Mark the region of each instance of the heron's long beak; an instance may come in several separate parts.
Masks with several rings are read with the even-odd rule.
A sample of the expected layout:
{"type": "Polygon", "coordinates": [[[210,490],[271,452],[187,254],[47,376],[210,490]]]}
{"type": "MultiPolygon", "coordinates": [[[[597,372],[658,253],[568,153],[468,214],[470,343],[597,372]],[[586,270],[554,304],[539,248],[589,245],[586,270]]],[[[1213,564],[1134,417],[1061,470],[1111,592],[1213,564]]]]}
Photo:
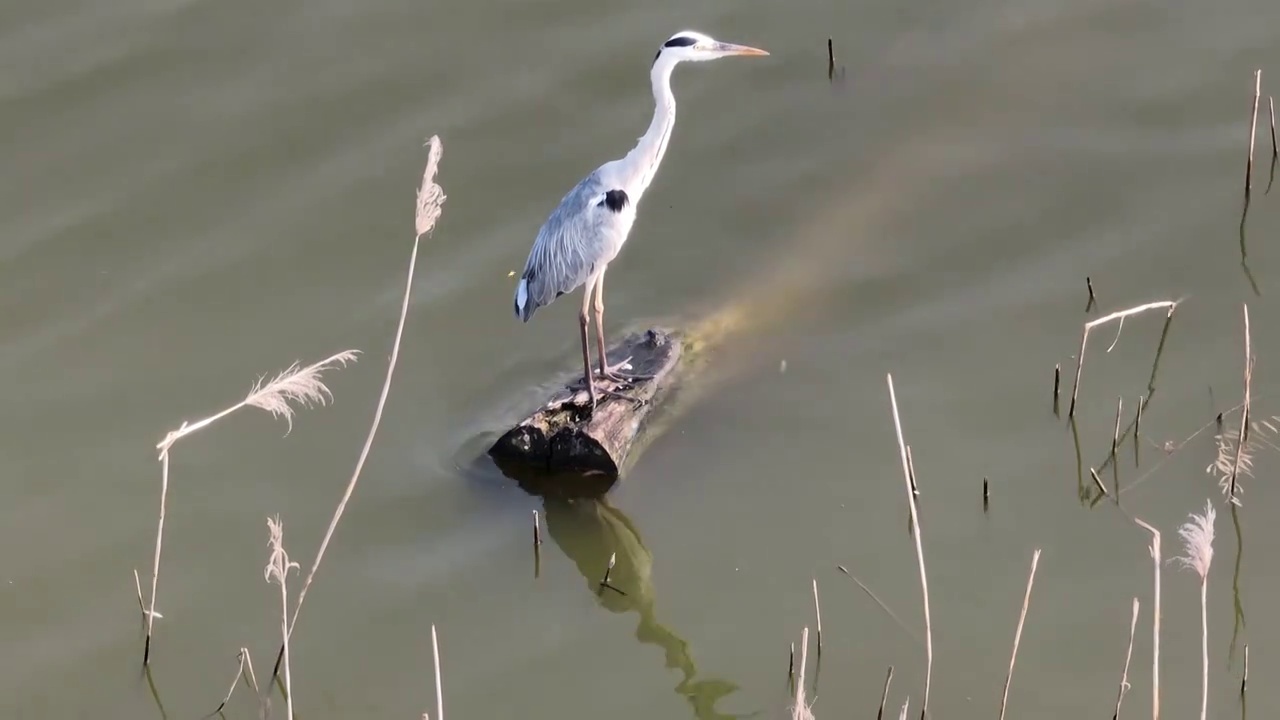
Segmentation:
{"type": "Polygon", "coordinates": [[[763,56],[770,55],[764,50],[749,46],[723,42],[717,42],[714,47],[715,51],[721,54],[726,55],[763,56]]]}

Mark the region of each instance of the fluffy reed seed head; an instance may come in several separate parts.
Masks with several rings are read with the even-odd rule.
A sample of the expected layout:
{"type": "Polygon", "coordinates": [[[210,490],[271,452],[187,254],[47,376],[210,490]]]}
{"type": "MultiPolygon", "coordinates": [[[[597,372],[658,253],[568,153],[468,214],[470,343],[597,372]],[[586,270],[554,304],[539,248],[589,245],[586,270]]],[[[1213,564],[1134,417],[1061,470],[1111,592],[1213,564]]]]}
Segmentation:
{"type": "Polygon", "coordinates": [[[442,206],[446,196],[440,186],[434,182],[442,152],[442,143],[437,135],[433,135],[425,142],[430,149],[421,184],[417,192],[415,227],[418,238],[431,232],[442,212],[442,206]]]}
{"type": "Polygon", "coordinates": [[[356,361],[357,351],[345,351],[314,364],[300,368],[296,361],[270,381],[264,385],[265,376],[259,378],[244,400],[244,404],[266,410],[275,417],[284,417],[291,432],[295,409],[289,402],[293,402],[303,407],[322,406],[332,400],[332,394],[322,380],[322,373],[339,365],[345,367],[348,363],[356,361]]]}
{"type": "Polygon", "coordinates": [[[1183,542],[1185,555],[1173,558],[1185,568],[1191,569],[1198,574],[1203,583],[1207,578],[1213,558],[1214,525],[1216,514],[1210,500],[1206,500],[1205,511],[1200,515],[1193,513],[1189,515],[1189,520],[1179,527],[1178,533],[1183,542]]]}
{"type": "Polygon", "coordinates": [[[298,563],[290,561],[288,555],[283,546],[283,528],[282,523],[278,514],[274,517],[267,517],[270,553],[268,562],[264,569],[264,579],[269,583],[273,581],[285,585],[287,572],[291,569],[296,569],[300,567],[298,563]]]}

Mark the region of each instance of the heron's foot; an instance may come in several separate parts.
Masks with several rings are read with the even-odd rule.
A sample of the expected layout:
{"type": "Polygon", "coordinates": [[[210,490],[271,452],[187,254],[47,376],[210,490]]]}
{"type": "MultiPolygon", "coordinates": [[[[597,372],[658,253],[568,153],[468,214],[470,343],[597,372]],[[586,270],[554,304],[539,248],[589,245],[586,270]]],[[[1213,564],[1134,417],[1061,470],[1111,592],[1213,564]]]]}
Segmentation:
{"type": "MultiPolygon", "coordinates": [[[[579,391],[586,389],[589,394],[591,409],[592,413],[599,404],[598,397],[601,396],[630,401],[643,406],[647,401],[620,391],[597,386],[594,379],[582,378],[569,387],[573,390],[579,391]]],[[[621,383],[627,384],[625,380],[621,383]]]]}
{"type": "Polygon", "coordinates": [[[602,366],[598,373],[598,377],[606,379],[622,384],[629,385],[637,381],[651,380],[654,375],[645,375],[623,372],[619,372],[632,368],[630,363],[631,357],[629,357],[617,364],[602,366]]]}

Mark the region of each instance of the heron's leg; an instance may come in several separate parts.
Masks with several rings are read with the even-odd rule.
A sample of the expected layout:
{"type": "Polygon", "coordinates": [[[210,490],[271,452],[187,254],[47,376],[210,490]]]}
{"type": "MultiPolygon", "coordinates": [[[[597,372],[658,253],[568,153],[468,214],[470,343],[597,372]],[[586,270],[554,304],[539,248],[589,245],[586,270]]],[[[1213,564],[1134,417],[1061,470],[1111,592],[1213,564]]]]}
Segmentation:
{"type": "Polygon", "coordinates": [[[653,375],[642,375],[617,372],[624,367],[628,367],[630,357],[612,366],[608,365],[603,327],[603,313],[604,309],[603,298],[604,275],[603,270],[594,287],[593,307],[596,326],[596,336],[599,358],[600,376],[621,383],[626,383],[630,381],[651,379],[653,375]]]}
{"type": "Polygon", "coordinates": [[[590,296],[590,286],[584,293],[584,302],[579,314],[580,336],[582,348],[584,372],[584,381],[587,387],[592,409],[596,408],[597,402],[596,391],[592,375],[589,348],[589,338],[588,327],[589,319],[587,309],[590,296]]]}

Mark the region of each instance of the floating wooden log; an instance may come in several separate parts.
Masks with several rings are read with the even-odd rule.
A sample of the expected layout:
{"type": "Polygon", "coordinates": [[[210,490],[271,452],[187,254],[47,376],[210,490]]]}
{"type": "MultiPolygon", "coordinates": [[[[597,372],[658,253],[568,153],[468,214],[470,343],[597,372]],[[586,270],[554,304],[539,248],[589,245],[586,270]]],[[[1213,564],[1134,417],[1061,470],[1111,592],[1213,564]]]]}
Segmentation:
{"type": "Polygon", "coordinates": [[[677,334],[665,329],[654,328],[630,335],[607,351],[613,362],[629,357],[630,368],[622,372],[652,377],[625,383],[596,379],[598,404],[592,413],[588,393],[580,378],[575,379],[579,386],[569,385],[560,389],[542,406],[500,437],[489,450],[489,454],[504,473],[529,489],[551,494],[592,495],[606,492],[619,476],[629,453],[640,434],[644,420],[655,408],[659,393],[670,384],[681,355],[682,343],[677,334]]]}

